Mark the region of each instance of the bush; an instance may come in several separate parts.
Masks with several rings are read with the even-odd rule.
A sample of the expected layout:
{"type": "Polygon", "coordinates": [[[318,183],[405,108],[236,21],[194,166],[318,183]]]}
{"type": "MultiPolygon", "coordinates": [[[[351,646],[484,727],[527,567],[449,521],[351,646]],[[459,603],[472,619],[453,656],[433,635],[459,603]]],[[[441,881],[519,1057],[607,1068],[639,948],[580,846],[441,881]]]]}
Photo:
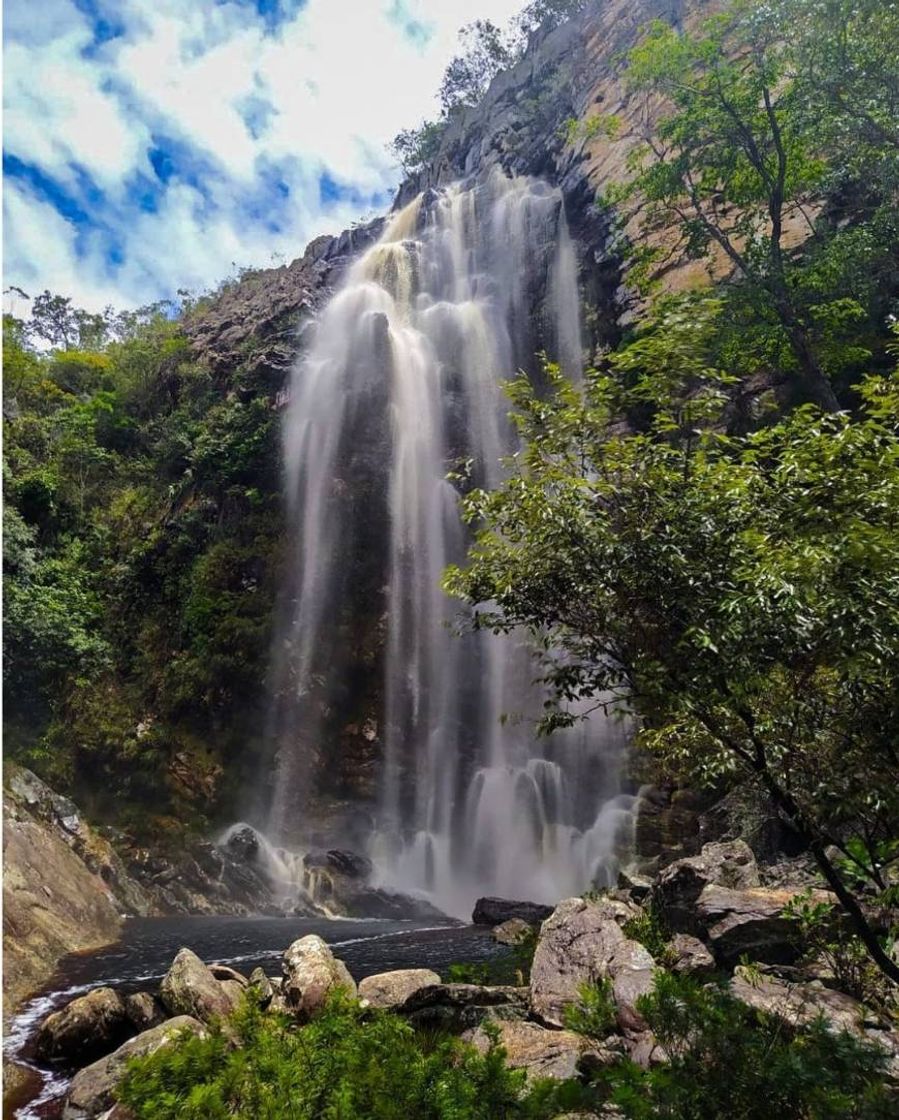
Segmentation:
{"type": "Polygon", "coordinates": [[[822,1021],[794,1034],[777,1018],[754,1011],[713,985],[703,987],[693,981],[660,972],[652,995],[641,997],[637,1004],[670,1061],[646,1071],[626,1061],[602,1074],[603,1088],[629,1120],[704,1120],[725,1116],[732,1120],[768,1120],[772,1116],[818,1120],[880,1120],[895,1115],[896,1099],[883,1083],[885,1053],[845,1032],[832,1033],[822,1021]]]}
{"type": "Polygon", "coordinates": [[[346,999],[335,999],[312,1023],[301,1029],[282,1016],[266,1015],[246,1004],[232,1021],[239,1045],[235,1049],[221,1030],[214,1029],[207,1038],[191,1037],[130,1064],[118,1098],[137,1120],[224,1120],[238,1115],[243,1120],[430,1120],[497,1120],[501,1118],[551,1118],[572,1099],[573,1090],[546,1084],[525,1092],[525,1073],[506,1068],[503,1050],[495,1042],[483,1057],[470,1046],[450,1038],[419,1036],[404,1020],[383,1012],[364,1012],[346,999]]]}
{"type": "Polygon", "coordinates": [[[614,1031],[616,1023],[616,1007],[612,992],[611,980],[604,978],[594,984],[583,984],[578,988],[579,1001],[564,1008],[563,1022],[566,1028],[595,1039],[604,1039],[614,1031]]]}

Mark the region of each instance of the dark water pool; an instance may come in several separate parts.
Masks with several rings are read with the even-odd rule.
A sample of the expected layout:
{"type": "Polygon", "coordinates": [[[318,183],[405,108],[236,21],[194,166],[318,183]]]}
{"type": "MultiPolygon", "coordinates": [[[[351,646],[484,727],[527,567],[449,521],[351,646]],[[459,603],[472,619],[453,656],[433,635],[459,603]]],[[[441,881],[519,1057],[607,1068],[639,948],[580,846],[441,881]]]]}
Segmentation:
{"type": "Polygon", "coordinates": [[[226,963],[247,974],[258,965],[274,976],[280,973],[280,956],[293,939],[317,932],[346,964],[357,981],[369,975],[398,968],[429,967],[442,975],[453,961],[483,961],[501,952],[485,928],[449,923],[445,924],[375,920],[284,918],[179,917],[128,920],[119,942],[95,952],[72,955],[64,959],[50,983],[21,1009],[11,1022],[4,1041],[4,1054],[35,1069],[41,1081],[5,1110],[6,1120],[51,1120],[57,1116],[70,1079],[70,1071],[38,1064],[33,1055],[33,1041],[40,1022],[52,1011],[92,988],[109,985],[125,991],[155,990],[178,949],[187,945],[204,961],[226,963]]]}

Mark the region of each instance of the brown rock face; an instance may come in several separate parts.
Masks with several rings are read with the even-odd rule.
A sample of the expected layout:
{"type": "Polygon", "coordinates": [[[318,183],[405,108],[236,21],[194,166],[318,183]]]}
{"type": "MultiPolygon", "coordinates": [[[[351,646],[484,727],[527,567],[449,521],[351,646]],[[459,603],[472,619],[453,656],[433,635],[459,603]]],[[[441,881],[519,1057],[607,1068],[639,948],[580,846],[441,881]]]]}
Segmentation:
{"type": "Polygon", "coordinates": [[[105,881],[87,865],[74,849],[74,837],[63,828],[61,821],[67,819],[74,829],[78,819],[51,817],[44,813],[47,798],[56,796],[32,774],[17,768],[7,778],[8,788],[4,791],[3,862],[3,979],[4,1011],[8,1014],[26,996],[50,976],[58,959],[70,951],[97,948],[116,939],[121,926],[120,907],[105,881]]]}
{"type": "Polygon", "coordinates": [[[745,954],[754,960],[767,963],[790,963],[799,955],[800,943],[796,924],[784,910],[795,896],[795,891],[758,888],[740,891],[710,884],[702,892],[696,904],[697,917],[705,931],[711,951],[722,964],[734,966],[745,954]]]}

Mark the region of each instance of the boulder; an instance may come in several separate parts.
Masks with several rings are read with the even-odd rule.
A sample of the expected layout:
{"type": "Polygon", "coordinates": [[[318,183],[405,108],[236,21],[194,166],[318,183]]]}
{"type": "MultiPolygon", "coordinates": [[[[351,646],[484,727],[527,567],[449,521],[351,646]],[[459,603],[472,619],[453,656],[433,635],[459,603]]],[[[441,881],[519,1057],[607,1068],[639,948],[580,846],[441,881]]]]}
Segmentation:
{"type": "Polygon", "coordinates": [[[358,986],[359,997],[371,1007],[386,1009],[396,1008],[406,1003],[408,999],[422,988],[441,984],[441,980],[438,974],[428,969],[402,969],[378,974],[364,978],[358,986]]]}
{"type": "MultiPolygon", "coordinates": [[[[521,1021],[507,1021],[497,1023],[500,1044],[505,1049],[507,1065],[513,1069],[525,1069],[529,1081],[545,1078],[568,1080],[609,1064],[620,1058],[621,1054],[614,1046],[596,1042],[569,1030],[550,1030],[531,1022],[521,1021]]],[[[463,1036],[483,1055],[490,1048],[490,1037],[482,1026],[463,1036]]]]}
{"type": "Polygon", "coordinates": [[[530,925],[536,925],[549,917],[553,912],[553,906],[524,901],[518,901],[489,897],[477,899],[472,915],[473,924],[495,926],[515,918],[519,919],[530,925]]]}
{"type": "Polygon", "coordinates": [[[652,1031],[646,1030],[632,1037],[628,1045],[628,1056],[632,1062],[643,1069],[647,1069],[668,1062],[670,1057],[666,1050],[660,1045],[652,1031]]]}
{"type": "Polygon", "coordinates": [[[232,1012],[240,1006],[246,991],[246,985],[234,980],[227,979],[219,981],[220,986],[228,999],[230,1003],[232,1012]]]}
{"type": "Polygon", "coordinates": [[[606,975],[611,979],[613,996],[616,1006],[619,1027],[626,1032],[646,1031],[648,1025],[638,1010],[636,1004],[639,998],[650,993],[653,989],[655,963],[652,956],[642,944],[633,940],[623,940],[615,949],[606,966],[606,975]]]}
{"type": "Polygon", "coordinates": [[[688,975],[703,976],[709,975],[714,971],[716,966],[714,958],[704,943],[697,938],[687,934],[674,934],[669,944],[672,957],[671,969],[675,972],[688,975]]]}
{"type": "Polygon", "coordinates": [[[146,992],[138,992],[124,997],[125,1009],[129,1020],[138,1033],[156,1026],[165,1021],[166,1015],[162,1006],[154,996],[146,992]]]}
{"type": "Polygon", "coordinates": [[[342,990],[352,996],[356,995],[356,984],[343,962],[335,958],[326,943],[318,935],[308,935],[297,940],[285,951],[282,962],[283,980],[282,991],[287,1007],[301,1019],[308,1018],[320,1009],[331,992],[342,990]]]}
{"type": "Polygon", "coordinates": [[[608,974],[608,965],[618,948],[627,940],[619,924],[632,914],[627,904],[606,899],[595,902],[572,898],[561,902],[550,917],[542,925],[531,969],[530,1000],[532,1011],[547,1025],[562,1027],[564,1008],[578,999],[578,991],[581,985],[595,982],[608,974]]]}
{"type": "Polygon", "coordinates": [[[73,1080],[63,1108],[63,1120],[93,1120],[114,1106],[114,1091],[123,1075],[129,1059],[148,1055],[169,1044],[182,1034],[187,1033],[203,1036],[206,1030],[201,1022],[191,1016],[178,1016],[129,1040],[112,1053],[79,1071],[73,1080]]]}
{"type": "Polygon", "coordinates": [[[227,980],[236,982],[245,987],[248,983],[247,978],[236,970],[224,964],[213,963],[208,966],[213,976],[219,981],[223,981],[227,980]]]}
{"type": "Polygon", "coordinates": [[[485,986],[461,983],[432,985],[418,989],[397,1010],[416,1027],[437,1028],[458,1033],[477,1026],[486,1019],[499,1020],[524,1019],[528,1012],[528,989],[509,986],[485,986]]]}
{"type": "Polygon", "coordinates": [[[265,1008],[271,1003],[275,992],[272,982],[261,967],[257,967],[249,976],[249,986],[251,993],[256,999],[260,1007],[265,1008]]]}
{"type": "Polygon", "coordinates": [[[501,945],[513,946],[526,939],[534,930],[535,926],[519,918],[512,918],[494,927],[491,932],[492,939],[501,945]]]}
{"type": "Polygon", "coordinates": [[[102,987],[70,1001],[64,1008],[48,1016],[41,1025],[36,1039],[36,1052],[40,1058],[70,1062],[75,1060],[90,1061],[112,1051],[135,1031],[128,1015],[125,1002],[119,993],[108,987],[102,987]]]}
{"type": "Polygon", "coordinates": [[[233,1009],[233,1000],[201,959],[189,948],[181,948],[174,959],[160,986],[160,998],[167,1011],[174,1016],[191,1016],[207,1023],[214,1018],[226,1017],[233,1009]]]}
{"type": "Polygon", "coordinates": [[[738,966],[730,983],[731,994],[745,1004],[759,1011],[774,1015],[793,1027],[808,1025],[822,1014],[833,1029],[860,1034],[865,1018],[864,1006],[846,994],[826,988],[819,984],[791,984],[777,977],[738,966]]]}
{"type": "Polygon", "coordinates": [[[707,939],[710,950],[722,965],[733,966],[745,955],[756,961],[767,963],[789,963],[799,956],[800,946],[796,922],[785,913],[785,907],[795,896],[794,892],[761,888],[737,890],[711,884],[704,888],[695,905],[696,917],[707,939]]]}
{"type": "Polygon", "coordinates": [[[652,888],[651,880],[632,872],[620,870],[618,874],[617,883],[618,890],[623,892],[636,903],[641,904],[649,898],[652,888]]]}
{"type": "Polygon", "coordinates": [[[674,861],[660,873],[653,889],[653,899],[672,931],[698,935],[702,928],[695,911],[696,903],[705,888],[711,884],[735,890],[741,890],[758,887],[760,883],[758,868],[752,850],[742,841],[737,840],[724,843],[705,844],[700,854],[674,861]]]}

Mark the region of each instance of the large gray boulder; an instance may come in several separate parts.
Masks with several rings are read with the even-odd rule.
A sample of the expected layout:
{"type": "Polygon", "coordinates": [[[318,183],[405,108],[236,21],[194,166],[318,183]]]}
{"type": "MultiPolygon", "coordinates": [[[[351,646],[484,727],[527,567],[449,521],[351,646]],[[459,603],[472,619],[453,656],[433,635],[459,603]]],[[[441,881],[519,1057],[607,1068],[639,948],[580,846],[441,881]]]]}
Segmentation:
{"type": "Polygon", "coordinates": [[[551,1026],[562,1027],[565,1007],[577,1001],[580,987],[608,976],[608,966],[619,947],[627,941],[620,925],[635,912],[626,903],[605,899],[595,902],[573,897],[562,902],[542,925],[531,969],[530,1000],[532,1010],[543,1022],[551,1026]]]}
{"type": "Polygon", "coordinates": [[[796,959],[801,949],[797,924],[785,910],[795,895],[795,891],[758,888],[738,891],[711,884],[702,891],[695,905],[696,918],[715,957],[723,966],[734,966],[744,956],[763,963],[789,963],[796,959]]]}
{"type": "Polygon", "coordinates": [[[331,992],[342,991],[351,996],[355,996],[357,992],[356,984],[344,963],[336,958],[322,938],[316,935],[308,935],[297,940],[285,951],[282,961],[283,982],[282,992],[287,1008],[303,1020],[320,1010],[331,992]]]}
{"type": "Polygon", "coordinates": [[[616,1005],[618,1024],[621,1029],[628,1033],[647,1030],[647,1024],[636,1005],[641,996],[648,995],[653,990],[655,963],[653,958],[646,948],[638,942],[628,939],[619,943],[605,967],[605,973],[612,983],[612,994],[616,1005]]]}
{"type": "Polygon", "coordinates": [[[79,1071],[73,1080],[63,1108],[63,1120],[95,1120],[115,1105],[114,1092],[125,1071],[129,1059],[148,1055],[170,1044],[185,1033],[202,1036],[206,1033],[202,1022],[190,1016],[178,1016],[129,1040],[112,1053],[79,1071]]]}
{"type": "Polygon", "coordinates": [[[358,988],[359,998],[371,1007],[383,1009],[392,1009],[402,1006],[412,996],[423,988],[442,984],[440,976],[431,970],[425,969],[401,969],[369,976],[360,981],[358,988]]]}
{"type": "Polygon", "coordinates": [[[513,919],[520,919],[530,925],[535,925],[548,918],[553,912],[553,906],[543,904],[490,897],[482,897],[477,900],[472,915],[472,924],[495,926],[513,919]]]}
{"type": "MultiPolygon", "coordinates": [[[[556,1080],[569,1080],[615,1061],[621,1057],[621,1050],[613,1046],[613,1041],[598,1043],[569,1030],[549,1030],[535,1023],[523,1021],[497,1022],[500,1043],[506,1051],[506,1062],[511,1069],[524,1069],[529,1081],[550,1078],[556,1080]]],[[[490,1037],[482,1026],[464,1035],[481,1054],[486,1053],[490,1046],[490,1037]]]]}
{"type": "Polygon", "coordinates": [[[119,993],[108,987],[102,987],[74,999],[63,1008],[47,1017],[40,1026],[36,1041],[36,1051],[39,1058],[72,1062],[79,1060],[82,1064],[112,1051],[134,1032],[134,1027],[129,1017],[125,1002],[119,993]]]}
{"type": "Polygon", "coordinates": [[[431,985],[417,989],[397,1010],[417,1028],[437,1028],[458,1033],[477,1026],[486,1019],[497,1020],[524,1019],[528,1013],[528,989],[510,986],[487,986],[460,983],[431,985]]]}
{"type": "Polygon", "coordinates": [[[223,1018],[229,1015],[234,1008],[234,1001],[200,958],[190,949],[181,947],[160,986],[160,998],[168,1013],[177,1016],[192,1016],[204,1022],[209,1022],[214,1018],[223,1018]]]}
{"type": "Polygon", "coordinates": [[[687,934],[680,933],[673,936],[669,944],[672,959],[671,970],[682,975],[707,976],[714,972],[716,965],[715,959],[704,943],[697,938],[687,934]]]}
{"type": "Polygon", "coordinates": [[[702,927],[696,916],[696,903],[705,888],[713,884],[734,890],[743,890],[758,887],[760,883],[758,867],[751,849],[741,839],[727,842],[706,844],[699,855],[676,860],[661,871],[653,888],[653,899],[671,930],[699,936],[702,927]]]}

